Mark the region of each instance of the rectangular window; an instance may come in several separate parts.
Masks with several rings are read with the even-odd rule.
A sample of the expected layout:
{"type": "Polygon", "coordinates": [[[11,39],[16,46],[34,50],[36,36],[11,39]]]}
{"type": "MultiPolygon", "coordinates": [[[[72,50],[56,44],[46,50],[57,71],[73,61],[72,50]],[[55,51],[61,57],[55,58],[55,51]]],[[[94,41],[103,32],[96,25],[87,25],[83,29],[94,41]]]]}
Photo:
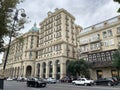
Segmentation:
{"type": "Polygon", "coordinates": [[[118,27],[117,30],[117,34],[120,33],[120,27],[118,27]]]}
{"type": "Polygon", "coordinates": [[[109,42],[108,41],[104,41],[104,45],[105,47],[109,46],[109,42]]]}
{"type": "Polygon", "coordinates": [[[32,52],[29,53],[29,57],[31,60],[32,54],[32,52]]]}
{"type": "Polygon", "coordinates": [[[108,36],[113,36],[112,31],[113,30],[108,30],[108,36]]]}
{"type": "Polygon", "coordinates": [[[109,45],[114,45],[114,40],[112,39],[110,40],[109,41],[109,45]]]}
{"type": "Polygon", "coordinates": [[[104,33],[103,31],[103,38],[106,38],[107,36],[106,30],[104,33]]]}

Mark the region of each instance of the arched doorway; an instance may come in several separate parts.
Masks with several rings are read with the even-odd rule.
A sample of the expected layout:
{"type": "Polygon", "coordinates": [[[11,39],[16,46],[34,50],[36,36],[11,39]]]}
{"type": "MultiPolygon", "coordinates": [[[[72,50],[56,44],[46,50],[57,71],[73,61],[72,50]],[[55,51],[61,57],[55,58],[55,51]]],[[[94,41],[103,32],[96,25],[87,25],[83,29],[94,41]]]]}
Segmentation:
{"type": "Polygon", "coordinates": [[[60,79],[60,61],[58,59],[56,62],[56,78],[57,80],[60,79]]]}
{"type": "Polygon", "coordinates": [[[46,63],[44,61],[42,67],[43,65],[43,78],[46,78],[46,63]]]}
{"type": "Polygon", "coordinates": [[[40,63],[38,63],[37,66],[37,74],[36,74],[38,78],[40,75],[40,63]]]}
{"type": "Polygon", "coordinates": [[[32,65],[31,67],[30,65],[26,67],[26,77],[30,77],[32,72],[32,65]]]}
{"type": "Polygon", "coordinates": [[[53,65],[51,60],[49,63],[49,77],[52,77],[53,69],[53,65]]]}

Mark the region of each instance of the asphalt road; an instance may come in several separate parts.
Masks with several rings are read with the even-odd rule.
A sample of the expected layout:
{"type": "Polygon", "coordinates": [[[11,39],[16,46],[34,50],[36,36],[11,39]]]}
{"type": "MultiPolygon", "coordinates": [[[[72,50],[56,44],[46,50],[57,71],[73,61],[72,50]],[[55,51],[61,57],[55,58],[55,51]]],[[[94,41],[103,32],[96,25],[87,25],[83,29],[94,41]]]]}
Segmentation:
{"type": "Polygon", "coordinates": [[[64,83],[60,84],[62,83],[52,84],[46,84],[48,85],[44,88],[39,88],[27,87],[25,82],[21,82],[11,81],[5,81],[4,84],[4,90],[120,90],[120,86],[113,86],[115,87],[111,86],[113,87],[103,86],[75,86],[71,84],[62,84],[64,83]]]}

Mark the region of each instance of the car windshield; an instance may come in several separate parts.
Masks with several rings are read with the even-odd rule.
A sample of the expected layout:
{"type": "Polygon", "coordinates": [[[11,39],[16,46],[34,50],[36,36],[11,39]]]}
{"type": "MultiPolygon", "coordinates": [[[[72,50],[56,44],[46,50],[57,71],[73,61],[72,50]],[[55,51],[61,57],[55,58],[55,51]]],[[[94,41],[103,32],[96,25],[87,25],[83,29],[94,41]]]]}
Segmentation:
{"type": "Polygon", "coordinates": [[[35,80],[43,81],[43,79],[41,78],[35,78],[35,80]]]}

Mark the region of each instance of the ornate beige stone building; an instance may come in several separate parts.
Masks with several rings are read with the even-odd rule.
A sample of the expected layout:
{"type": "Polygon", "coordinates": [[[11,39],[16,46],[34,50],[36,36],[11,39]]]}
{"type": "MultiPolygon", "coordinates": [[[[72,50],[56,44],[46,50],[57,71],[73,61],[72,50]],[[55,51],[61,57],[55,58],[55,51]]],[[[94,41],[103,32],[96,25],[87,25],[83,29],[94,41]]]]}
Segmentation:
{"type": "MultiPolygon", "coordinates": [[[[55,12],[48,12],[48,16],[40,23],[40,29],[37,28],[35,24],[28,33],[26,33],[19,37],[13,40],[10,47],[10,51],[7,62],[5,73],[6,77],[17,77],[21,76],[25,77],[32,76],[44,78],[52,77],[58,79],[67,75],[66,68],[66,66],[69,61],[77,58],[77,35],[79,34],[81,27],[76,25],[75,24],[75,18],[70,13],[63,9],[55,9],[55,12]]],[[[4,59],[6,55],[5,53],[2,62],[1,68],[4,62],[4,59]]]]}
{"type": "Polygon", "coordinates": [[[115,67],[113,67],[111,63],[113,59],[113,57],[112,56],[115,50],[119,48],[118,47],[120,44],[120,16],[119,16],[112,18],[108,20],[102,22],[86,28],[81,31],[78,37],[79,47],[79,58],[83,58],[92,64],[92,69],[90,70],[90,74],[91,78],[95,79],[107,77],[118,76],[118,73],[115,67]]]}
{"type": "MultiPolygon", "coordinates": [[[[40,23],[40,28],[36,28],[36,23],[28,32],[13,40],[10,47],[10,52],[8,58],[5,72],[5,76],[8,77],[27,77],[31,76],[45,78],[52,77],[58,79],[59,79],[67,75],[66,67],[69,61],[75,59],[79,58],[83,58],[89,62],[92,66],[92,69],[90,69],[90,76],[93,80],[94,79],[105,77],[117,76],[118,74],[115,67],[113,67],[111,63],[113,59],[112,56],[115,50],[118,49],[118,45],[120,44],[120,16],[115,17],[105,21],[89,27],[83,29],[79,26],[75,24],[75,17],[70,14],[70,13],[63,9],[55,9],[55,12],[48,12],[48,16],[41,22],[40,23]]],[[[6,56],[5,51],[1,66],[0,67],[0,73],[2,72],[2,68],[4,63],[5,56],[6,56]]]]}

